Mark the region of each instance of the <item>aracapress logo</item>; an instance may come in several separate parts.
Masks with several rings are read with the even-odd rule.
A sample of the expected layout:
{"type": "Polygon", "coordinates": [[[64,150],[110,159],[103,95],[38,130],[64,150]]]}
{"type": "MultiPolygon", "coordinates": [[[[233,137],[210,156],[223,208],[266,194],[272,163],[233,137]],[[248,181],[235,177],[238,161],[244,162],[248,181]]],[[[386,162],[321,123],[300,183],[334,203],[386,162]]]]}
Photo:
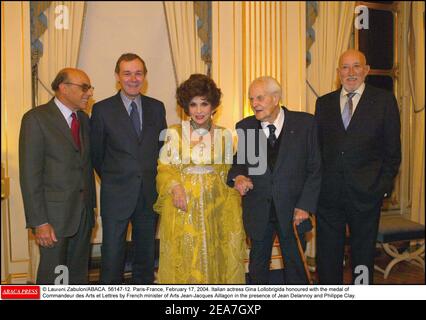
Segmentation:
{"type": "Polygon", "coordinates": [[[36,286],[32,285],[31,286],[23,285],[17,285],[13,286],[7,285],[5,286],[1,286],[1,299],[40,299],[40,286],[36,286]]]}

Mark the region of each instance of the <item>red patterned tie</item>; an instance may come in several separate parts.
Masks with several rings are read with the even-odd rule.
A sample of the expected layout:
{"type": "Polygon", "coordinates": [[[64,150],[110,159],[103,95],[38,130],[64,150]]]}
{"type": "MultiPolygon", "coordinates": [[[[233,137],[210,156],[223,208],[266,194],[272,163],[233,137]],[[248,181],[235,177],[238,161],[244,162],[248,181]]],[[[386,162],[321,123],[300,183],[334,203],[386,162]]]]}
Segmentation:
{"type": "Polygon", "coordinates": [[[80,125],[76,115],[76,113],[72,113],[71,131],[72,133],[73,138],[79,150],[81,148],[80,146],[80,142],[79,131],[80,125]]]}

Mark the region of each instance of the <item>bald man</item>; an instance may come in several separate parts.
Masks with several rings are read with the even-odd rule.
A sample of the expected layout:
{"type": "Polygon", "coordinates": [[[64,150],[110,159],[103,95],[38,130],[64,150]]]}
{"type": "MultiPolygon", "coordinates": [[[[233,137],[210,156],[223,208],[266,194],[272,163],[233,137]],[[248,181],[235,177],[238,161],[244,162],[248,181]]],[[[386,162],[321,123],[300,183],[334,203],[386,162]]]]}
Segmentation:
{"type": "Polygon", "coordinates": [[[89,135],[89,118],[82,110],[86,108],[93,91],[89,78],[83,71],[67,67],[58,73],[51,86],[56,96],[46,104],[34,108],[24,114],[21,125],[19,148],[20,181],[24,205],[27,228],[31,228],[40,247],[40,260],[37,277],[37,284],[88,284],[88,265],[91,233],[94,222],[93,208],[96,206],[94,176],[90,158],[89,135]]]}
{"type": "Polygon", "coordinates": [[[397,175],[401,159],[400,126],[399,111],[395,97],[392,92],[372,87],[364,82],[370,68],[367,64],[364,54],[356,50],[348,50],[340,57],[337,71],[343,88],[318,98],[315,115],[317,120],[323,168],[322,181],[317,217],[317,265],[320,284],[343,284],[343,265],[346,225],[349,225],[351,252],[352,282],[358,284],[373,284],[375,246],[382,203],[384,198],[391,195],[395,176],[397,175]]]}

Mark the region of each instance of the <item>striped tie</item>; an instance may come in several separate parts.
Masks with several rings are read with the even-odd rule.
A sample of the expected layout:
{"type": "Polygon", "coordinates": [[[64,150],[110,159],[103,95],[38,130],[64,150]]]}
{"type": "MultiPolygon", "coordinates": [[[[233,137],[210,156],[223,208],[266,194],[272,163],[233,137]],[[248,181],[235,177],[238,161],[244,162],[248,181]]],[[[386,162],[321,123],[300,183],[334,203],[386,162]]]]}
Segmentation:
{"type": "Polygon", "coordinates": [[[355,92],[351,92],[347,94],[348,99],[344,107],[342,114],[342,118],[345,129],[346,130],[350,122],[353,112],[353,103],[352,99],[355,94],[355,92]]]}

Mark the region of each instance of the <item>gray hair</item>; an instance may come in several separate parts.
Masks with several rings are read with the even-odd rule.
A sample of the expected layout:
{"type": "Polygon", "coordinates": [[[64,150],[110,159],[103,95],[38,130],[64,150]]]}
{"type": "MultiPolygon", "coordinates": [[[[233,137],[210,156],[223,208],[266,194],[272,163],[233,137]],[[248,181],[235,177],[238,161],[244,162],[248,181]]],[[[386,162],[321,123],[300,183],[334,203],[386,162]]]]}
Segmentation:
{"type": "Polygon", "coordinates": [[[270,94],[277,94],[280,100],[282,97],[282,91],[281,86],[278,81],[274,78],[269,76],[261,76],[252,81],[249,87],[249,91],[254,84],[261,83],[265,85],[266,91],[270,94]]]}

